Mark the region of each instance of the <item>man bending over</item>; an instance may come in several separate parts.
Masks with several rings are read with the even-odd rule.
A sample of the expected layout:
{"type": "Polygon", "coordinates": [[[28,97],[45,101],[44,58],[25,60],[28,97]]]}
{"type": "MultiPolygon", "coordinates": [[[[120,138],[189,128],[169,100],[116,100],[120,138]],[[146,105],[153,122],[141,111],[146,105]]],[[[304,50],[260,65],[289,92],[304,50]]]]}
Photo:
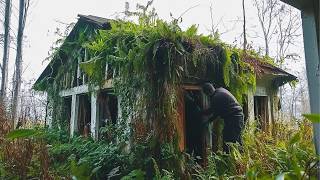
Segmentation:
{"type": "Polygon", "coordinates": [[[237,101],[235,97],[227,90],[223,88],[219,88],[215,89],[212,84],[206,82],[203,86],[203,92],[209,97],[210,103],[209,108],[203,111],[203,115],[209,116],[209,120],[206,123],[212,122],[214,120],[219,116],[224,120],[223,139],[224,143],[223,148],[225,152],[229,152],[229,148],[226,143],[237,143],[242,144],[241,139],[241,132],[243,128],[244,121],[243,118],[244,118],[243,111],[241,105],[237,101]]]}

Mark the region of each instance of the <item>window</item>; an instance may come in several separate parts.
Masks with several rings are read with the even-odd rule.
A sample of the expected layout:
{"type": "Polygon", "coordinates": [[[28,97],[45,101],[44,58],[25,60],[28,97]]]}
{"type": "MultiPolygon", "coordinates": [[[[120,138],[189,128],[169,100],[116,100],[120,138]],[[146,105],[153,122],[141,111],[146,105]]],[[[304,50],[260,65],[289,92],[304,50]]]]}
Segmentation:
{"type": "Polygon", "coordinates": [[[81,94],[79,95],[78,114],[78,132],[82,135],[86,137],[88,137],[90,134],[91,115],[91,99],[89,95],[87,94],[81,94]]]}
{"type": "Polygon", "coordinates": [[[259,128],[265,131],[266,130],[268,129],[269,123],[269,117],[268,100],[268,96],[255,96],[254,99],[254,114],[255,118],[258,122],[258,128],[259,128]]]}
{"type": "Polygon", "coordinates": [[[70,128],[71,112],[71,106],[72,100],[71,96],[66,96],[68,97],[64,97],[63,100],[63,108],[64,114],[63,112],[64,117],[63,118],[65,121],[65,125],[67,126],[68,132],[70,132],[70,128]]]}
{"type": "Polygon", "coordinates": [[[98,97],[99,111],[99,122],[101,128],[107,124],[116,124],[118,116],[118,101],[116,96],[114,95],[109,91],[103,91],[101,92],[100,92],[98,97]]]}

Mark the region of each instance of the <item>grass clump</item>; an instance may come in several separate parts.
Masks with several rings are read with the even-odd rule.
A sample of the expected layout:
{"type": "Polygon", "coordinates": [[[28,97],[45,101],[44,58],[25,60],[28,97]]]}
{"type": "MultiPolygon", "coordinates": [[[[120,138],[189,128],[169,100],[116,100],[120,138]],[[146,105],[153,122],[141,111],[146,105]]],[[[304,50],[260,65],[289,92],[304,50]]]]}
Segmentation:
{"type": "Polygon", "coordinates": [[[182,173],[177,173],[176,169],[162,169],[156,161],[152,153],[152,148],[153,140],[146,141],[138,143],[129,150],[123,142],[118,142],[106,140],[97,141],[79,136],[72,138],[69,137],[67,131],[59,130],[54,130],[34,129],[43,133],[37,133],[37,136],[41,135],[43,137],[32,137],[13,139],[7,139],[4,134],[1,138],[6,141],[0,145],[0,178],[13,179],[17,178],[22,179],[38,178],[47,179],[66,179],[70,178],[85,179],[130,179],[134,178],[139,179],[175,179],[179,178],[190,179],[273,179],[277,178],[292,179],[316,179],[316,164],[319,160],[315,153],[312,138],[312,126],[310,122],[304,121],[299,122],[280,122],[276,124],[274,133],[262,132],[253,124],[247,126],[243,134],[243,147],[231,143],[231,153],[227,154],[219,150],[208,157],[208,162],[207,166],[201,166],[195,162],[191,156],[183,153],[179,154],[175,153],[170,144],[164,145],[161,149],[161,154],[167,158],[178,158],[184,163],[182,173]]]}
{"type": "Polygon", "coordinates": [[[231,153],[227,154],[219,151],[210,155],[208,159],[208,167],[204,168],[199,166],[195,169],[194,177],[198,179],[232,179],[236,178],[243,179],[273,179],[277,178],[292,179],[316,179],[316,166],[319,158],[315,153],[312,136],[312,125],[305,120],[297,123],[287,122],[278,122],[275,127],[277,128],[274,134],[269,133],[258,130],[254,124],[247,126],[243,134],[243,146],[241,147],[235,144],[231,145],[232,149],[231,153]]]}

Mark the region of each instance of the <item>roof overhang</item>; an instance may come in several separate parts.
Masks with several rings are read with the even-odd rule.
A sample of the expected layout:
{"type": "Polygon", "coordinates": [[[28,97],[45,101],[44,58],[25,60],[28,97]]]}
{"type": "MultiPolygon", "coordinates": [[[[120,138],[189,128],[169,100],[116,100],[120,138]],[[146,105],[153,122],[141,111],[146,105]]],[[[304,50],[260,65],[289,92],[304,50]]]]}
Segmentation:
{"type": "Polygon", "coordinates": [[[301,10],[304,9],[309,8],[313,8],[313,4],[318,0],[281,0],[281,1],[294,7],[301,10]]]}
{"type": "MultiPolygon", "coordinates": [[[[63,47],[65,42],[68,41],[72,41],[74,37],[77,32],[76,29],[78,28],[79,24],[87,24],[91,26],[92,28],[97,29],[110,29],[111,27],[110,22],[111,20],[105,18],[89,15],[83,15],[79,14],[78,16],[78,20],[77,22],[69,34],[66,38],[64,42],[57,51],[62,47],[63,47]]],[[[33,86],[36,90],[43,91],[42,84],[43,82],[50,83],[53,79],[57,70],[57,68],[63,63],[60,61],[56,61],[56,60],[65,54],[58,52],[57,53],[54,57],[53,56],[51,61],[40,75],[36,81],[33,86]]],[[[64,60],[67,58],[63,58],[64,60]]]]}
{"type": "Polygon", "coordinates": [[[258,79],[268,79],[272,81],[274,85],[278,87],[283,85],[289,82],[296,81],[298,80],[298,78],[282,69],[275,66],[270,63],[254,58],[247,57],[244,61],[252,66],[258,79]]]}

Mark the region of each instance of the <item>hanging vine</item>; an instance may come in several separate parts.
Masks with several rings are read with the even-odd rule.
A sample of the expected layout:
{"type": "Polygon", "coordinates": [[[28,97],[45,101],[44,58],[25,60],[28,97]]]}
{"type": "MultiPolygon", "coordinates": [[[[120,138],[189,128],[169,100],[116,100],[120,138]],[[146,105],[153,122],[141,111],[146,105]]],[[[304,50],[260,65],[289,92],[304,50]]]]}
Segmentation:
{"type": "Polygon", "coordinates": [[[214,39],[210,36],[198,35],[196,26],[192,26],[185,31],[181,30],[177,23],[169,23],[159,20],[149,24],[145,23],[137,24],[130,22],[111,22],[111,30],[101,30],[95,38],[95,40],[84,44],[90,53],[91,60],[82,64],[81,67],[89,75],[90,80],[89,84],[103,86],[105,74],[99,72],[105,72],[105,64],[108,63],[119,72],[117,77],[113,79],[115,92],[121,99],[121,106],[124,121],[130,120],[133,124],[139,122],[144,124],[148,132],[156,141],[156,147],[162,151],[157,153],[159,160],[164,159],[162,150],[166,147],[177,147],[175,123],[178,116],[176,111],[178,98],[177,96],[182,84],[193,82],[201,83],[209,81],[213,83],[217,86],[221,86],[230,90],[241,103],[242,96],[247,93],[249,89],[255,87],[255,76],[252,67],[241,60],[241,51],[224,44],[214,39]]]}
{"type": "MultiPolygon", "coordinates": [[[[184,83],[195,83],[212,82],[215,86],[224,87],[230,90],[241,103],[242,95],[247,93],[250,88],[255,89],[255,75],[251,66],[241,60],[242,54],[241,50],[231,47],[210,36],[198,35],[196,26],[192,26],[185,31],[181,30],[176,21],[169,23],[161,20],[145,21],[140,18],[139,24],[121,21],[112,21],[110,30],[93,31],[85,26],[79,29],[78,35],[63,45],[58,52],[59,56],[55,56],[54,61],[60,61],[60,65],[52,79],[45,79],[36,86],[45,88],[51,101],[53,101],[55,115],[62,110],[62,99],[59,95],[60,91],[67,88],[63,83],[66,73],[76,73],[79,58],[84,56],[81,49],[85,49],[88,53],[88,61],[83,62],[79,65],[89,78],[88,84],[91,88],[104,85],[105,80],[106,63],[115,70],[116,75],[113,79],[113,88],[119,98],[121,107],[121,122],[125,123],[130,121],[132,125],[130,131],[134,134],[134,123],[143,124],[148,134],[155,140],[154,149],[160,149],[160,152],[154,152],[159,160],[164,159],[171,153],[178,149],[175,123],[177,117],[178,92],[184,83]],[[67,62],[62,60],[68,58],[67,62]]],[[[62,124],[63,117],[56,117],[56,124],[62,124]]],[[[179,159],[175,156],[169,157],[179,159]]]]}

